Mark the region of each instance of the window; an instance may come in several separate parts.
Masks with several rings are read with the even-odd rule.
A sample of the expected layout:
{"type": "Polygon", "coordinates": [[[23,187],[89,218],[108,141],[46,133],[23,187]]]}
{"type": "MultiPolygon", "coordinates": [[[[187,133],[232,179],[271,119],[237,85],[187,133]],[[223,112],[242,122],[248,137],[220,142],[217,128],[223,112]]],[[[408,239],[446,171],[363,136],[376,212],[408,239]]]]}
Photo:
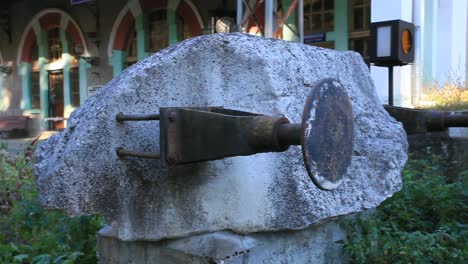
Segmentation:
{"type": "Polygon", "coordinates": [[[189,28],[188,23],[184,23],[184,21],[183,17],[179,16],[177,16],[177,26],[178,40],[184,40],[193,37],[191,33],[189,28]]]}
{"type": "Polygon", "coordinates": [[[73,107],[79,107],[80,103],[79,75],[79,69],[77,68],[71,68],[71,98],[72,96],[71,101],[73,107]]]}
{"type": "Polygon", "coordinates": [[[55,61],[61,59],[62,51],[62,45],[60,39],[60,32],[59,28],[50,29],[47,33],[49,60],[51,61],[55,61]]]}
{"type": "Polygon", "coordinates": [[[351,0],[351,5],[350,3],[351,11],[351,15],[350,28],[351,32],[362,31],[366,31],[370,30],[370,0],[351,0]]]}
{"type": "Polygon", "coordinates": [[[126,56],[125,67],[128,67],[136,63],[137,61],[137,40],[136,31],[131,32],[131,36],[127,44],[127,52],[126,56]]]}
{"type": "MultiPolygon", "coordinates": [[[[148,36],[148,52],[154,53],[159,51],[169,46],[169,27],[167,21],[167,10],[155,10],[149,14],[148,21],[149,21],[148,36]]],[[[187,23],[184,23],[184,20],[181,16],[177,15],[176,16],[177,40],[183,40],[192,37],[187,23]]]]}
{"type": "Polygon", "coordinates": [[[32,72],[31,73],[31,95],[32,103],[31,105],[32,109],[39,109],[40,107],[40,94],[39,75],[39,71],[34,71],[32,72]]]}
{"type": "Polygon", "coordinates": [[[326,32],[334,30],[334,0],[304,0],[304,33],[309,34],[321,32],[326,32]]]}
{"type": "Polygon", "coordinates": [[[168,33],[167,14],[166,10],[156,10],[149,14],[149,29],[148,44],[148,48],[149,52],[156,52],[165,48],[168,46],[168,33]]]}
{"type": "Polygon", "coordinates": [[[366,63],[369,64],[370,34],[370,0],[351,0],[350,5],[350,19],[349,46],[350,50],[353,50],[360,53],[366,63]]]}

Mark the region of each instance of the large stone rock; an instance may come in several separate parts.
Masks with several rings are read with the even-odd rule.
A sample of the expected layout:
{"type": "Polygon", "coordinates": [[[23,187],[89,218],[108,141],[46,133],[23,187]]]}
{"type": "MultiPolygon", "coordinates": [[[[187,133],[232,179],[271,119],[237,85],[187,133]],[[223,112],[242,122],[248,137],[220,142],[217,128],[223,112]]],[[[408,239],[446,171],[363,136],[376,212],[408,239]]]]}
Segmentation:
{"type": "Polygon", "coordinates": [[[223,230],[229,230],[241,234],[256,232],[305,228],[324,219],[374,207],[400,189],[401,185],[400,173],[405,163],[407,146],[406,135],[400,124],[390,117],[378,101],[368,68],[357,53],[335,51],[272,39],[266,39],[240,34],[218,34],[193,38],[170,47],[128,68],[90,98],[72,114],[67,129],[39,145],[35,169],[40,189],[40,200],[44,206],[63,210],[71,215],[101,213],[107,218],[116,237],[122,240],[148,240],[155,241],[223,230]],[[284,153],[266,153],[180,166],[170,169],[160,169],[159,161],[136,158],[119,158],[114,151],[120,146],[133,150],[159,152],[159,123],[154,121],[116,123],[115,116],[120,112],[135,114],[159,113],[159,107],[178,106],[217,106],[272,115],[283,114],[295,123],[300,122],[306,98],[315,83],[324,78],[336,78],[343,84],[352,102],[355,142],[352,160],[341,186],[332,191],[321,191],[311,182],[304,167],[300,146],[293,146],[284,153]]]}

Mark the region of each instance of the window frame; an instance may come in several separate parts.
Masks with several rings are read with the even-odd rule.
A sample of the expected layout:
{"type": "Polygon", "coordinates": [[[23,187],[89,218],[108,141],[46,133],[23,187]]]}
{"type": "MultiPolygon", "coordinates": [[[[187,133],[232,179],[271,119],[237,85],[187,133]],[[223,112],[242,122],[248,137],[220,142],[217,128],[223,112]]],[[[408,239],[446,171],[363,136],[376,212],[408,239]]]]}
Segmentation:
{"type": "Polygon", "coordinates": [[[310,0],[305,2],[303,11],[304,21],[308,21],[310,30],[308,33],[305,24],[304,27],[304,34],[310,34],[326,32],[333,32],[335,29],[335,8],[334,1],[330,9],[325,9],[326,5],[330,0],[317,0],[321,2],[321,6],[320,10],[314,10],[313,3],[314,0],[310,0]],[[320,27],[314,29],[313,24],[313,17],[319,14],[321,18],[320,27]],[[326,15],[331,15],[331,24],[329,25],[326,24],[326,15]],[[310,1],[310,6],[309,10],[306,10],[306,6],[310,1]]]}
{"type": "Polygon", "coordinates": [[[349,5],[349,22],[348,43],[349,49],[360,53],[366,63],[369,64],[370,58],[370,40],[371,36],[370,31],[370,24],[371,12],[370,8],[371,4],[371,0],[359,0],[364,2],[360,4],[356,4],[356,0],[350,0],[349,5]],[[364,29],[355,29],[355,9],[364,9],[364,29]],[[352,43],[359,40],[364,40],[364,54],[361,52],[351,48],[355,45],[352,43]]]}

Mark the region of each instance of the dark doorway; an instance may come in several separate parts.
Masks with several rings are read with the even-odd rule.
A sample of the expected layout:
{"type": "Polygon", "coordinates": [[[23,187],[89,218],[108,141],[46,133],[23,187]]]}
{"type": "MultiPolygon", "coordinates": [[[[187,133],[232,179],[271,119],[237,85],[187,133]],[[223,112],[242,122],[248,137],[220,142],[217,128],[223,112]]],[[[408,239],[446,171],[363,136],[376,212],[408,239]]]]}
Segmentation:
{"type": "Polygon", "coordinates": [[[63,71],[54,71],[49,73],[49,117],[51,117],[49,122],[49,129],[54,130],[60,130],[65,128],[64,118],[64,98],[63,75],[63,71]]]}

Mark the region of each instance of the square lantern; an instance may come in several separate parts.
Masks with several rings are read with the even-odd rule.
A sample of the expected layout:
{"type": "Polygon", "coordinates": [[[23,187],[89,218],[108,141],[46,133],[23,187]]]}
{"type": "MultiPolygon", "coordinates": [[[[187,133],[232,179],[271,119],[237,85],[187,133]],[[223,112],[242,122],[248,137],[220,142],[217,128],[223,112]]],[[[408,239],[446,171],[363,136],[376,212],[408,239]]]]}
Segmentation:
{"type": "Polygon", "coordinates": [[[370,62],[375,63],[376,66],[397,66],[406,65],[414,61],[414,45],[413,38],[415,29],[414,24],[401,20],[392,20],[390,21],[386,21],[371,23],[370,29],[371,31],[371,41],[370,62]]]}

